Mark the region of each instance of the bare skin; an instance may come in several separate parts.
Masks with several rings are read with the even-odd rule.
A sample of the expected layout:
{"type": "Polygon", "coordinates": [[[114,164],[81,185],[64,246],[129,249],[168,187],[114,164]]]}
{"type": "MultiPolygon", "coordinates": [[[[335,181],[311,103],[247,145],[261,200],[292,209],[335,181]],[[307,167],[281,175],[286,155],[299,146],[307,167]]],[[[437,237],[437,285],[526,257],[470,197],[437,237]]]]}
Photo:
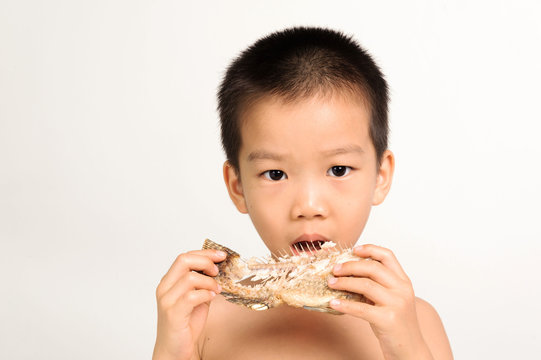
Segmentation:
{"type": "Polygon", "coordinates": [[[208,314],[210,302],[221,289],[212,277],[218,274],[218,270],[214,263],[225,259],[225,254],[210,250],[199,250],[179,255],[167,273],[162,279],[156,290],[156,294],[158,306],[158,325],[156,342],[152,359],[159,359],[163,360],[170,359],[198,359],[197,352],[197,344],[201,336],[208,314]]]}
{"type": "MultiPolygon", "coordinates": [[[[157,288],[158,312],[158,330],[153,360],[238,359],[452,359],[451,349],[437,312],[427,303],[415,297],[412,284],[396,257],[389,249],[368,244],[354,248],[359,257],[369,257],[377,261],[351,261],[333,269],[334,278],[329,280],[329,287],[363,294],[375,304],[345,301],[330,305],[346,315],[336,316],[283,306],[258,313],[229,303],[219,296],[220,288],[212,277],[218,273],[214,264],[224,259],[215,251],[195,251],[180,255],[157,288]]],[[[272,253],[291,248],[301,238],[331,240],[343,247],[353,247],[361,235],[372,207],[383,202],[391,186],[394,168],[394,155],[387,149],[378,161],[369,133],[370,113],[363,102],[341,94],[325,98],[319,96],[288,103],[272,97],[260,100],[243,113],[241,130],[243,142],[239,154],[239,171],[226,162],[223,171],[228,192],[238,210],[249,215],[262,240],[272,253]]]]}
{"type": "MultiPolygon", "coordinates": [[[[332,315],[283,306],[260,312],[227,302],[223,297],[214,295],[221,290],[212,277],[218,273],[213,263],[222,260],[225,256],[210,250],[188,252],[179,256],[158,286],[157,293],[159,314],[157,339],[153,359],[279,359],[452,359],[451,349],[442,324],[435,310],[425,301],[415,297],[413,311],[394,312],[398,316],[386,318],[391,333],[385,333],[385,327],[379,328],[367,321],[351,315],[332,315]],[[415,325],[411,332],[420,343],[392,347],[384,341],[402,338],[393,336],[392,331],[401,327],[395,325],[401,314],[415,316],[415,325]],[[403,349],[405,353],[383,353],[390,348],[403,349]],[[200,270],[210,276],[192,273],[200,270]]],[[[335,275],[346,274],[351,264],[346,263],[335,275]]],[[[340,311],[349,311],[342,307],[340,311]]]]}
{"type": "MultiPolygon", "coordinates": [[[[379,342],[368,322],[348,315],[332,315],[283,306],[260,312],[254,311],[228,302],[219,295],[211,303],[209,319],[199,346],[201,359],[315,359],[386,359],[383,353],[379,342]]],[[[417,298],[416,307],[421,329],[426,342],[431,344],[430,351],[433,357],[423,356],[423,354],[402,358],[421,359],[425,358],[444,359],[451,359],[450,348],[442,324],[435,310],[423,300],[417,298]]]]}

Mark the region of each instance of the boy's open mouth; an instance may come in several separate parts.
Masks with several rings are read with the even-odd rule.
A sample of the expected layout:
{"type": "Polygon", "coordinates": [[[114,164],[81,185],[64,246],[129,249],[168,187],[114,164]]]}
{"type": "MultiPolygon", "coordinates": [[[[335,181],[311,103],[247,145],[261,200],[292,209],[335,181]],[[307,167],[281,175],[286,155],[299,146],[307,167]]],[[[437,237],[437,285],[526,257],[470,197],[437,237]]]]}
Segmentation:
{"type": "Polygon", "coordinates": [[[301,241],[293,244],[292,247],[298,251],[298,252],[309,251],[314,251],[321,250],[321,245],[325,242],[321,240],[317,240],[315,241],[301,241]]]}
{"type": "Polygon", "coordinates": [[[328,241],[327,239],[322,236],[317,234],[307,235],[306,234],[300,236],[291,246],[291,250],[293,254],[297,255],[304,252],[311,252],[321,250],[324,243],[328,241]]]}

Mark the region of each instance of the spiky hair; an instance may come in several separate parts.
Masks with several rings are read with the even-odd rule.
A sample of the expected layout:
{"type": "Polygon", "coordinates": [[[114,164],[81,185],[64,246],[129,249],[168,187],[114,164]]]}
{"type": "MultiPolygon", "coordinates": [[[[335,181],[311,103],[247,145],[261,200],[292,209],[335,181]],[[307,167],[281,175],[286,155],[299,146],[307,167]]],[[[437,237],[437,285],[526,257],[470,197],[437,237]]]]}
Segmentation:
{"type": "Polygon", "coordinates": [[[239,152],[242,145],[240,115],[249,105],[265,96],[277,96],[287,102],[304,99],[317,94],[325,95],[335,92],[348,92],[358,96],[368,105],[370,113],[370,136],[376,151],[378,163],[387,147],[388,139],[388,86],[381,71],[372,58],[356,41],[340,32],[318,27],[295,27],[273,33],[260,39],[240,54],[228,68],[218,91],[218,108],[221,124],[222,144],[228,160],[237,171],[239,167],[239,152]]]}

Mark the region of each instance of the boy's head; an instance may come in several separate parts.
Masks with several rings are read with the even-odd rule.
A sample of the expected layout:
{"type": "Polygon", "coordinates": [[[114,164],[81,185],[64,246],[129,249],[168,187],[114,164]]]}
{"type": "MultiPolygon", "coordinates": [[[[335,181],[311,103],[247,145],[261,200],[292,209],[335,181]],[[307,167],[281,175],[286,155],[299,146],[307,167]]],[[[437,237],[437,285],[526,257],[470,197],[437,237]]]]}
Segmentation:
{"type": "Polygon", "coordinates": [[[231,197],[239,211],[249,214],[260,236],[271,251],[293,250],[297,247],[319,247],[322,242],[331,240],[343,246],[352,246],[357,240],[365,226],[372,205],[382,202],[390,187],[394,166],[393,154],[387,149],[387,87],[380,71],[368,55],[353,41],[339,33],[319,28],[297,28],[273,34],[257,42],[247,50],[230,66],[220,89],[219,96],[223,143],[228,159],[224,165],[224,177],[231,197]]]}
{"type": "Polygon", "coordinates": [[[387,147],[388,137],[388,91],[387,84],[380,70],[368,53],[357,44],[352,38],[333,30],[318,28],[297,27],[273,33],[259,40],[243,52],[229,67],[219,89],[218,95],[221,124],[222,144],[229,162],[235,170],[239,170],[239,151],[242,146],[241,127],[241,119],[243,112],[260,99],[271,96],[280,98],[285,102],[293,102],[318,95],[323,97],[337,93],[345,94],[365,102],[370,112],[370,137],[375,148],[378,163],[387,147]]]}

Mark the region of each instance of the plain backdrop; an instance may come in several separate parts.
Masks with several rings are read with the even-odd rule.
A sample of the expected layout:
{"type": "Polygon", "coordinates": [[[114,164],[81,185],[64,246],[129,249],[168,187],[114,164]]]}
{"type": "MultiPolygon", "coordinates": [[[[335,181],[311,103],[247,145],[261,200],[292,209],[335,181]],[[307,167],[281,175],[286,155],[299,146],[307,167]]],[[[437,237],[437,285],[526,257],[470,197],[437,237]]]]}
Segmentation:
{"type": "Polygon", "coordinates": [[[266,33],[296,25],[330,26],[353,36],[377,59],[391,87],[391,147],[398,162],[392,189],[385,203],[375,208],[360,242],[372,242],[392,249],[413,281],[416,294],[432,303],[441,315],[457,359],[533,358],[541,352],[540,318],[540,161],[541,7],[537,1],[204,1],[43,1],[1,0],[0,9],[0,359],[149,359],[154,345],[156,321],[155,286],[179,253],[200,247],[206,236],[248,256],[265,254],[265,248],[247,217],[238,213],[227,196],[220,169],[225,158],[221,151],[215,93],[227,65],[240,51],[266,33]]]}

